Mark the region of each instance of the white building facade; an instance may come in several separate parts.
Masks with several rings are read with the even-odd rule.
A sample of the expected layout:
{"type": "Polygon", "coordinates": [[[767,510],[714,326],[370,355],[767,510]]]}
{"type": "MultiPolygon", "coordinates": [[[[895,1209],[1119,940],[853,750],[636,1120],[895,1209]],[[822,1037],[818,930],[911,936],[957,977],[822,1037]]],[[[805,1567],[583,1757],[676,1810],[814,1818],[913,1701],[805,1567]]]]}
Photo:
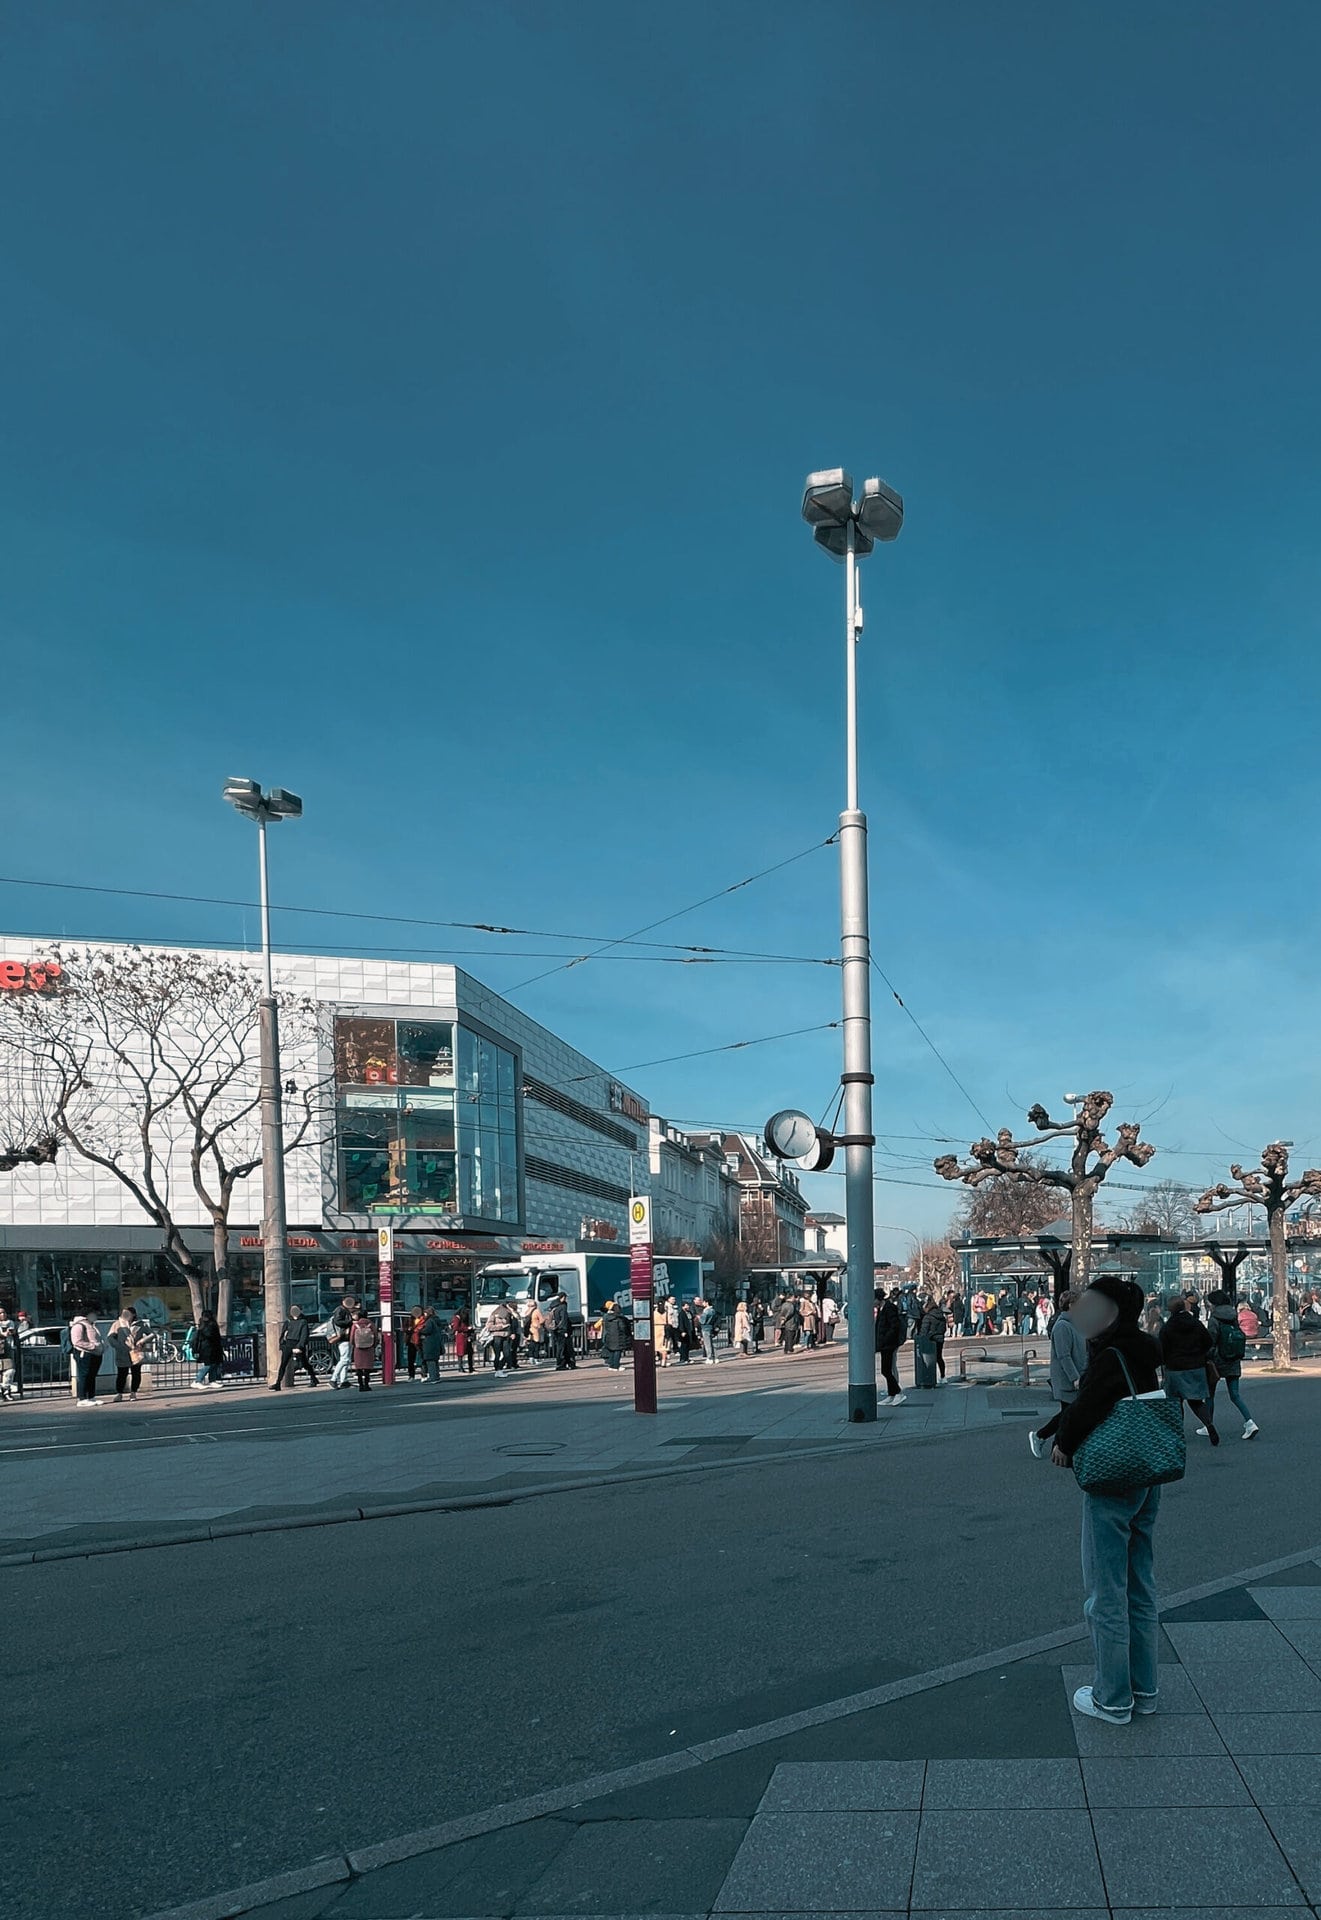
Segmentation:
{"type": "Polygon", "coordinates": [[[737,1239],[740,1225],[740,1187],[729,1167],[721,1144],[707,1135],[697,1139],[655,1114],[650,1118],[649,1171],[654,1231],[660,1243],[681,1242],[703,1251],[719,1238],[737,1239]]]}
{"type": "MultiPolygon", "coordinates": [[[[279,956],[276,989],[315,1002],[315,1030],[282,1051],[282,1078],[322,1089],[314,1137],[286,1159],[287,1210],[293,1295],[312,1305],[345,1286],[370,1298],[375,1288],[375,1226],[387,1218],[396,1231],[396,1293],[404,1305],[466,1303],[475,1271],[484,1261],[522,1251],[557,1251],[626,1240],[626,1206],[632,1190],[646,1190],[650,1114],[640,1094],[457,967],[352,957],[279,956]]],[[[179,1276],[164,1258],[161,1235],[112,1171],[91,1165],[65,1145],[53,1165],[20,1170],[0,1180],[0,1302],[24,1306],[37,1324],[48,1324],[83,1304],[103,1313],[147,1292],[165,1296],[174,1318],[181,1317],[179,1276]]],[[[258,1171],[237,1186],[231,1211],[231,1268],[236,1278],[234,1331],[245,1331],[260,1317],[262,1180],[258,1171]]],[[[22,993],[59,948],[67,978],[84,943],[0,936],[0,987],[22,993]]],[[[171,1210],[195,1252],[211,1253],[211,1220],[193,1188],[182,1139],[167,1158],[171,1210]]],[[[257,967],[256,957],[201,951],[201,961],[257,967]]],[[[0,1081],[24,1070],[11,1048],[0,1061],[0,1081]]],[[[98,955],[134,951],[95,942],[98,955]]]]}

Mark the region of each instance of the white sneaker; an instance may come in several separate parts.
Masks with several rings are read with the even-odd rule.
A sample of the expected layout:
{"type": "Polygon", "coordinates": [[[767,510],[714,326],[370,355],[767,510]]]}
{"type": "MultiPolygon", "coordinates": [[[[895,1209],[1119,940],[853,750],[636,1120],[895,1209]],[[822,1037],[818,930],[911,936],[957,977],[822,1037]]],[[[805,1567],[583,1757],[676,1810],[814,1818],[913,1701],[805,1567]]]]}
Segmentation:
{"type": "Polygon", "coordinates": [[[1028,1434],[1030,1450],[1034,1457],[1039,1460],[1045,1458],[1045,1445],[1039,1433],[1032,1429],[1028,1434]]]}
{"type": "Polygon", "coordinates": [[[889,1397],[886,1403],[890,1406],[897,1406],[906,1402],[907,1397],[902,1391],[899,1394],[889,1397]]]}
{"type": "Polygon", "coordinates": [[[1257,1436],[1259,1432],[1259,1428],[1256,1422],[1249,1419],[1244,1428],[1241,1436],[1243,1440],[1249,1440],[1257,1436]]]}
{"type": "Polygon", "coordinates": [[[191,1384],[193,1391],[203,1391],[207,1390],[207,1383],[196,1381],[191,1384]]]}
{"type": "Polygon", "coordinates": [[[1206,1426],[1200,1426],[1195,1430],[1197,1437],[1207,1437],[1208,1433],[1206,1426]]]}
{"type": "Polygon", "coordinates": [[[1128,1725],[1131,1719],[1131,1711],[1115,1712],[1101,1708],[1094,1701],[1092,1687],[1088,1686],[1077,1690],[1073,1697],[1073,1709],[1083,1715],[1114,1725],[1128,1725]]]}

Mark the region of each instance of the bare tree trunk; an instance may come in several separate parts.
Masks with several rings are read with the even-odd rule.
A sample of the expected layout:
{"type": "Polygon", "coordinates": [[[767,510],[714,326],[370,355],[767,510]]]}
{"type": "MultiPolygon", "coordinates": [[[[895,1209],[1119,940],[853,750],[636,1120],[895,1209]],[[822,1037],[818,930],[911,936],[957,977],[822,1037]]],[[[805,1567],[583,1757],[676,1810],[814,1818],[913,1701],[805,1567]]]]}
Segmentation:
{"type": "Polygon", "coordinates": [[[1093,1192],[1089,1182],[1080,1180],[1073,1190],[1071,1203],[1072,1229],[1072,1258],[1070,1276],[1070,1290],[1076,1293],[1084,1289],[1090,1281],[1093,1210],[1093,1192]]]}
{"type": "Polygon", "coordinates": [[[227,1222],[222,1216],[213,1219],[213,1262],[215,1275],[216,1307],[217,1320],[222,1334],[228,1334],[230,1317],[232,1309],[232,1276],[229,1265],[229,1236],[227,1222]]]}
{"type": "Polygon", "coordinates": [[[1270,1210],[1268,1217],[1272,1279],[1273,1366],[1278,1372],[1292,1369],[1294,1355],[1293,1338],[1290,1320],[1285,1212],[1282,1206],[1270,1210]]]}

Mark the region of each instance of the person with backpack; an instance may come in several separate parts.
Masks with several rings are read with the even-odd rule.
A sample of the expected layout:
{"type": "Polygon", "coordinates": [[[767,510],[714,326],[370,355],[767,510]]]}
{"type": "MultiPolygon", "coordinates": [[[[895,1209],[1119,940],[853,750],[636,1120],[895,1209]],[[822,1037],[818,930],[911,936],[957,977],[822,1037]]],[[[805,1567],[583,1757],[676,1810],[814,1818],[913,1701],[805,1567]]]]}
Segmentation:
{"type": "Polygon", "coordinates": [[[901,1391],[896,1369],[897,1352],[907,1338],[907,1319],[899,1304],[898,1291],[888,1297],[883,1293],[877,1294],[875,1334],[875,1348],[879,1356],[887,1391],[887,1404],[892,1407],[905,1403],[906,1397],[901,1391]]]}
{"type": "Polygon", "coordinates": [[[797,1295],[789,1294],[786,1299],[780,1313],[778,1325],[778,1335],[783,1357],[791,1357],[796,1348],[803,1323],[801,1308],[797,1295]]]}
{"type": "MultiPolygon", "coordinates": [[[[1215,1291],[1209,1297],[1210,1311],[1209,1328],[1213,1342],[1211,1357],[1215,1371],[1225,1382],[1227,1394],[1244,1419],[1242,1439],[1251,1440],[1257,1436],[1259,1428],[1242,1399],[1240,1389],[1243,1361],[1246,1354],[1246,1337],[1230,1294],[1224,1291],[1215,1291]]],[[[1213,1415],[1216,1388],[1214,1378],[1211,1383],[1209,1404],[1213,1415]]],[[[1202,1426],[1196,1430],[1201,1437],[1209,1437],[1208,1427],[1202,1426]]]]}
{"type": "Polygon", "coordinates": [[[376,1362],[378,1339],[377,1329],[364,1307],[360,1307],[354,1319],[350,1339],[352,1355],[352,1368],[355,1374],[359,1392],[371,1392],[370,1377],[376,1362]]]}
{"type": "Polygon", "coordinates": [[[987,1294],[979,1289],[973,1296],[971,1304],[973,1317],[973,1330],[974,1336],[983,1336],[987,1330],[987,1294]]]}
{"type": "Polygon", "coordinates": [[[310,1385],[314,1387],[320,1384],[309,1360],[310,1322],[303,1317],[300,1306],[294,1302],[280,1330],[279,1343],[280,1363],[276,1381],[270,1387],[269,1391],[282,1391],[287,1376],[290,1389],[294,1387],[298,1366],[302,1366],[307,1373],[310,1385]]]}
{"type": "Polygon", "coordinates": [[[18,1391],[19,1336],[17,1324],[8,1308],[0,1309],[0,1399],[10,1400],[20,1397],[18,1391]]]}
{"type": "MultiPolygon", "coordinates": [[[[86,1310],[81,1309],[72,1317],[67,1330],[68,1350],[72,1358],[76,1380],[76,1403],[79,1408],[97,1407],[96,1382],[102,1362],[104,1344],[94,1321],[86,1310]]],[[[62,1335],[62,1352],[65,1339],[62,1335]]]]}
{"type": "Polygon", "coordinates": [[[1207,1365],[1214,1341],[1206,1326],[1189,1311],[1185,1297],[1176,1295],[1171,1298],[1170,1310],[1161,1330],[1160,1345],[1165,1373],[1166,1396],[1189,1404],[1201,1421],[1213,1448],[1220,1444],[1211,1411],[1207,1365]]]}
{"type": "Polygon", "coordinates": [[[357,1307],[356,1296],[345,1294],[331,1317],[328,1347],[334,1359],[331,1375],[332,1389],[348,1389],[352,1353],[350,1338],[357,1307]]]}
{"type": "MultiPolygon", "coordinates": [[[[1116,1725],[1127,1725],[1134,1714],[1153,1714],[1158,1708],[1160,1623],[1152,1544],[1162,1488],[1148,1479],[1117,1492],[1082,1492],[1082,1559],[1086,1592],[1084,1611],[1093,1644],[1094,1682],[1074,1692],[1073,1707],[1081,1715],[1116,1725]]],[[[1135,1282],[1104,1273],[1076,1297],[1070,1313],[1089,1345],[1089,1360],[1075,1401],[1063,1409],[1051,1458],[1056,1467],[1069,1468],[1083,1443],[1130,1394],[1156,1400],[1160,1394],[1161,1346],[1139,1326],[1144,1294],[1135,1282]]]]}
{"type": "Polygon", "coordinates": [[[417,1343],[419,1360],[423,1366],[423,1378],[438,1385],[440,1381],[440,1362],[444,1352],[445,1341],[443,1325],[433,1307],[428,1307],[423,1315],[417,1343]]]}

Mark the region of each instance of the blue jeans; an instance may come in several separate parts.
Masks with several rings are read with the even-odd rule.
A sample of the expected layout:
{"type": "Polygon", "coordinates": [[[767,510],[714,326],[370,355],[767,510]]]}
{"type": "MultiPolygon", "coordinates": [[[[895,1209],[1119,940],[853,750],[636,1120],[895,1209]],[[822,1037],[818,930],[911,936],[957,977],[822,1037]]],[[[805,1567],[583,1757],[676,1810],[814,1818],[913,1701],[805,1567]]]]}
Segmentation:
{"type": "Polygon", "coordinates": [[[1095,1654],[1094,1702],[1112,1713],[1131,1710],[1135,1694],[1154,1701],[1158,1691],[1159,1618],[1153,1555],[1154,1526],[1160,1503],[1159,1486],[1114,1496],[1083,1495],[1082,1564],[1086,1594],[1084,1609],[1095,1654]]]}
{"type": "Polygon", "coordinates": [[[218,1381],[221,1375],[218,1364],[199,1364],[196,1373],[196,1384],[205,1384],[218,1381]]]}
{"type": "MultiPolygon", "coordinates": [[[[1223,1380],[1226,1391],[1231,1402],[1243,1416],[1245,1423],[1251,1421],[1251,1416],[1241,1396],[1240,1389],[1242,1379],[1238,1376],[1232,1376],[1224,1375],[1223,1380]]],[[[1212,1407],[1214,1407],[1214,1395],[1212,1395],[1212,1407]]]]}

